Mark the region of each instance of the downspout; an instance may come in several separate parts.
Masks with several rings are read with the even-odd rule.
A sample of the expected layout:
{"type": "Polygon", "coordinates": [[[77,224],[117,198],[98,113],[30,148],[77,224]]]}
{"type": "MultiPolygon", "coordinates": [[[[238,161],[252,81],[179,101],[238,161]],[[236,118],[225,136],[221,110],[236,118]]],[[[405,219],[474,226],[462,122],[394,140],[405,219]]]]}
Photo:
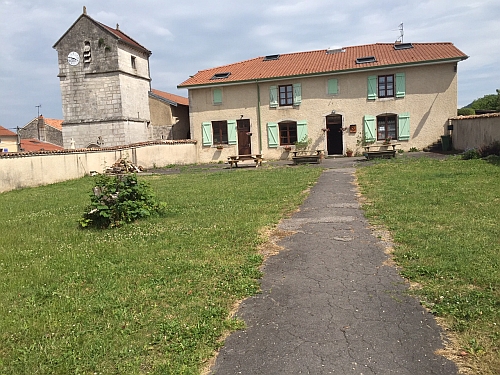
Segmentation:
{"type": "Polygon", "coordinates": [[[258,81],[256,81],[257,85],[257,116],[258,134],[259,152],[262,156],[263,151],[262,148],[262,143],[261,124],[261,118],[260,103],[261,105],[260,96],[260,86],[258,81]]]}

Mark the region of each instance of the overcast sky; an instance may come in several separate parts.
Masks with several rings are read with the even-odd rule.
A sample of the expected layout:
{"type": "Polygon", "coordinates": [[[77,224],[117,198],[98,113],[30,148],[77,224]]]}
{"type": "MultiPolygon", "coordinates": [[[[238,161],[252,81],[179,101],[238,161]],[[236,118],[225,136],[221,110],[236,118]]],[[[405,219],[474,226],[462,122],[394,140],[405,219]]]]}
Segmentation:
{"type": "Polygon", "coordinates": [[[500,88],[500,0],[413,0],[393,1],[353,0],[349,1],[329,0],[235,0],[143,0],[139,1],[67,0],[0,0],[0,125],[12,129],[23,126],[37,116],[37,105],[41,104],[40,113],[46,117],[62,119],[61,98],[59,86],[57,52],[51,47],[82,13],[85,4],[88,15],[98,21],[114,28],[118,22],[121,30],[151,51],[150,64],[153,88],[187,97],[187,90],[179,90],[175,87],[197,71],[265,55],[323,49],[333,46],[344,47],[363,44],[394,42],[399,36],[398,24],[404,23],[404,42],[452,42],[470,58],[459,63],[458,77],[459,107],[500,88]]]}

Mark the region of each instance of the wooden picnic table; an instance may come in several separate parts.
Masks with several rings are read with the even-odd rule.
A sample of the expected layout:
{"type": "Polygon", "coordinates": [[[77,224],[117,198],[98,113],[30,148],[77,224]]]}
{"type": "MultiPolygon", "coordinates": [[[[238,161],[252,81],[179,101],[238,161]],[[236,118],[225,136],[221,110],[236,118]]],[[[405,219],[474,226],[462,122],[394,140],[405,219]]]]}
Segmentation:
{"type": "Polygon", "coordinates": [[[366,151],[364,155],[368,160],[376,158],[387,158],[387,157],[391,158],[395,157],[396,150],[396,146],[400,145],[400,143],[389,143],[387,144],[372,144],[363,146],[366,151]],[[369,149],[374,147],[378,147],[378,151],[369,151],[371,150],[369,149]],[[384,149],[382,148],[387,147],[387,149],[384,149]],[[390,147],[392,147],[392,149],[388,149],[390,147]]]}
{"type": "Polygon", "coordinates": [[[257,167],[262,165],[262,162],[263,158],[262,154],[258,154],[252,155],[253,154],[248,154],[246,155],[233,155],[228,157],[228,159],[227,163],[230,164],[230,168],[232,168],[234,163],[235,167],[238,167],[238,162],[250,160],[254,161],[256,165],[255,166],[257,167]]]}
{"type": "Polygon", "coordinates": [[[321,161],[323,150],[295,150],[297,151],[293,151],[294,156],[292,158],[294,164],[307,163],[320,163],[321,161]]]}

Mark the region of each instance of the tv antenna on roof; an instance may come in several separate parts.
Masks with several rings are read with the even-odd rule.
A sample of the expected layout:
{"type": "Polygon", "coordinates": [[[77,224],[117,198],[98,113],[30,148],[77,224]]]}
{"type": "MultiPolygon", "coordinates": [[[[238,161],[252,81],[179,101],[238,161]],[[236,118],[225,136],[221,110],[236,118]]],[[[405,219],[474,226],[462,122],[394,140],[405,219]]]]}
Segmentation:
{"type": "Polygon", "coordinates": [[[394,42],[397,43],[403,43],[404,32],[403,23],[404,22],[401,22],[398,28],[400,32],[400,37],[394,42]]]}
{"type": "Polygon", "coordinates": [[[40,109],[42,105],[40,104],[34,107],[38,108],[37,109],[37,117],[40,117],[40,109]]]}

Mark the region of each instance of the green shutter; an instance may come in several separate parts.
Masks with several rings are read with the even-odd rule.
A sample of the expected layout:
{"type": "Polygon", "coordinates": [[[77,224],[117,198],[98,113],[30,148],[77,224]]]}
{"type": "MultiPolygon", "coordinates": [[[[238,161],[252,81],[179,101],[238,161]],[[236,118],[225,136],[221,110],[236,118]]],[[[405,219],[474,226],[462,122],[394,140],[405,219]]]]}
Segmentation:
{"type": "Polygon", "coordinates": [[[228,120],[227,122],[228,142],[229,145],[235,145],[237,142],[237,135],[236,124],[236,120],[228,120]]]}
{"type": "Polygon", "coordinates": [[[338,93],[338,80],[336,79],[329,79],[328,82],[328,94],[331,95],[337,95],[338,93]]]}
{"type": "Polygon", "coordinates": [[[377,76],[369,76],[368,79],[368,85],[367,83],[368,91],[368,100],[375,100],[377,97],[377,76]]]}
{"type": "Polygon", "coordinates": [[[302,98],[301,91],[301,84],[299,83],[295,83],[297,84],[293,84],[293,105],[300,105],[301,103],[302,98]]]}
{"type": "Polygon", "coordinates": [[[269,90],[270,98],[270,107],[274,108],[278,106],[278,91],[277,86],[270,86],[269,90]]]}
{"type": "Polygon", "coordinates": [[[410,138],[410,115],[407,111],[406,113],[399,114],[398,119],[398,139],[401,140],[409,140],[410,138]]]}
{"type": "Polygon", "coordinates": [[[405,73],[397,73],[396,76],[396,96],[397,98],[401,98],[405,97],[405,73]]]}
{"type": "Polygon", "coordinates": [[[375,127],[376,118],[373,116],[365,115],[364,118],[364,140],[366,143],[370,143],[375,142],[376,138],[376,125],[375,127]]]}
{"type": "Polygon", "coordinates": [[[278,124],[276,123],[268,123],[267,127],[268,143],[268,147],[271,148],[277,148],[278,146],[278,124]]]}
{"type": "Polygon", "coordinates": [[[307,122],[305,121],[298,121],[297,124],[297,141],[300,142],[306,142],[308,141],[307,122]]]}
{"type": "Polygon", "coordinates": [[[202,145],[205,146],[211,146],[212,144],[212,126],[211,122],[203,122],[202,125],[202,145]]]}
{"type": "Polygon", "coordinates": [[[222,104],[222,89],[213,89],[213,104],[215,105],[222,104]]]}

